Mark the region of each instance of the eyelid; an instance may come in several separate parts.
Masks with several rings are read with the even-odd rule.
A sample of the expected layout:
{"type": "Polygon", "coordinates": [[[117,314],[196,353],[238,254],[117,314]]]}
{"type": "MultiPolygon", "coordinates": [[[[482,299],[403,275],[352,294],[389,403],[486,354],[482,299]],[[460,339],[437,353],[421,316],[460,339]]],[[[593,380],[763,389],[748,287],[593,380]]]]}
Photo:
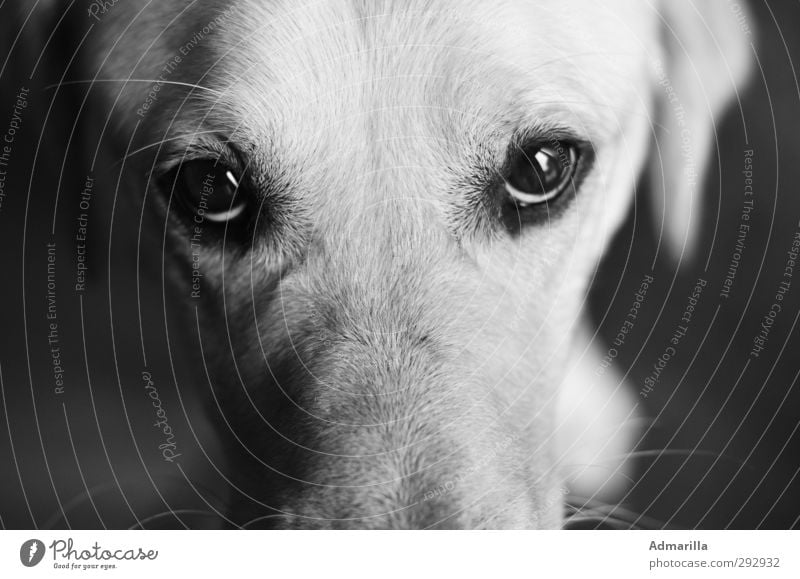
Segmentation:
{"type": "Polygon", "coordinates": [[[500,172],[502,188],[501,198],[506,199],[505,177],[524,151],[541,147],[554,148],[558,145],[574,147],[576,153],[575,170],[568,188],[550,204],[533,204],[523,207],[503,202],[501,206],[501,220],[505,229],[513,235],[520,233],[523,229],[555,219],[569,209],[574,199],[579,193],[584,179],[594,166],[595,150],[591,141],[571,131],[563,130],[553,130],[549,131],[521,131],[514,135],[508,147],[505,160],[500,172]]]}
{"type": "Polygon", "coordinates": [[[577,187],[593,165],[594,157],[594,147],[590,141],[577,136],[573,133],[565,131],[555,131],[548,133],[536,133],[532,134],[520,133],[516,134],[509,145],[503,164],[498,173],[502,176],[507,175],[523,153],[527,150],[535,148],[548,148],[557,152],[560,146],[568,145],[574,148],[576,152],[576,165],[573,180],[577,187]]]}
{"type": "Polygon", "coordinates": [[[182,164],[194,161],[211,160],[226,166],[235,172],[240,181],[244,165],[240,155],[229,140],[220,137],[219,139],[205,139],[201,141],[193,140],[180,149],[176,147],[166,152],[157,165],[157,172],[163,176],[179,168],[182,164]]]}
{"type": "Polygon", "coordinates": [[[508,147],[506,158],[511,156],[515,151],[536,146],[548,146],[552,148],[558,143],[567,143],[575,146],[579,154],[582,155],[589,150],[593,149],[592,144],[590,139],[570,129],[556,128],[543,129],[541,128],[528,128],[518,131],[513,134],[508,147]]]}

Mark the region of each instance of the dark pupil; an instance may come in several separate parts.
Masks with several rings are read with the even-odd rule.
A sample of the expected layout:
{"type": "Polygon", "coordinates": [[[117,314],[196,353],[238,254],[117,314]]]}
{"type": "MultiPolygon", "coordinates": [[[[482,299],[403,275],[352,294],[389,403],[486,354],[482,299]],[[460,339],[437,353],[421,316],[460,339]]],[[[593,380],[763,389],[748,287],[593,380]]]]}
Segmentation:
{"type": "Polygon", "coordinates": [[[524,193],[543,194],[559,186],[564,170],[554,150],[543,147],[542,148],[527,150],[522,153],[512,168],[508,182],[517,190],[524,193]]]}
{"type": "Polygon", "coordinates": [[[231,210],[236,187],[228,175],[229,171],[225,166],[216,164],[212,161],[193,161],[185,164],[181,170],[184,190],[188,200],[198,214],[212,215],[225,213],[231,210]]]}

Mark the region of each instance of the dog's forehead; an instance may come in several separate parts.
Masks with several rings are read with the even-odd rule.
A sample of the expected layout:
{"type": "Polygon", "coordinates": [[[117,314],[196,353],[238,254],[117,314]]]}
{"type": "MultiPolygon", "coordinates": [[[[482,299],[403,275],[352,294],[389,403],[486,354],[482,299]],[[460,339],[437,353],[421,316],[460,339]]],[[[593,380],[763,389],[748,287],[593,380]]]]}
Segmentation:
{"type": "Polygon", "coordinates": [[[433,2],[418,0],[402,2],[339,0],[301,4],[240,0],[222,21],[219,45],[214,46],[221,64],[211,75],[228,93],[228,106],[275,132],[289,124],[295,137],[305,131],[324,137],[326,125],[340,138],[347,136],[346,124],[363,126],[364,121],[384,130],[375,137],[421,132],[422,128],[442,128],[433,138],[458,139],[457,124],[480,140],[525,124],[565,125],[599,139],[619,129],[624,111],[647,99],[643,89],[648,51],[655,36],[653,11],[643,3],[626,1],[561,3],[553,0],[480,2],[466,0],[433,2]]]}

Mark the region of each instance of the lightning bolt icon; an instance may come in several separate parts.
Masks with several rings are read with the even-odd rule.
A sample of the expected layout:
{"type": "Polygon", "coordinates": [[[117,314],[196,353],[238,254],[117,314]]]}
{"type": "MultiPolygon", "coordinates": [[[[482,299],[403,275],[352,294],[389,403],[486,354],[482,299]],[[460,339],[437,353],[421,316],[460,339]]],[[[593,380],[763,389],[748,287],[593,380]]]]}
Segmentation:
{"type": "Polygon", "coordinates": [[[33,542],[30,547],[29,556],[29,561],[30,563],[38,550],[38,544],[35,542],[33,542]]]}

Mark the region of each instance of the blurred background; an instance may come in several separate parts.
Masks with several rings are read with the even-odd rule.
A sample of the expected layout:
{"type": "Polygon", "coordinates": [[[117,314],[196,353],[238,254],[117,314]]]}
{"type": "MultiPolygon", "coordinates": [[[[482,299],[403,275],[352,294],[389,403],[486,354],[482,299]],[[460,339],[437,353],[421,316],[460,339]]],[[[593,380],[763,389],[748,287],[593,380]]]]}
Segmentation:
{"type": "MultiPolygon", "coordinates": [[[[75,119],[93,114],[84,90],[66,85],[57,91],[29,87],[59,83],[62,70],[53,65],[83,32],[62,27],[39,37],[16,34],[21,24],[11,3],[1,3],[0,125],[5,127],[17,110],[18,123],[0,187],[0,526],[10,528],[214,527],[225,524],[222,508],[228,483],[216,437],[203,416],[201,400],[209,399],[209,386],[190,379],[203,369],[198,346],[170,305],[176,299],[163,284],[139,283],[140,279],[161,279],[163,265],[142,257],[125,233],[138,228],[139,215],[119,211],[113,200],[94,195],[94,181],[114,172],[102,151],[89,167],[81,143],[108,143],[111,139],[75,119]],[[168,440],[155,424],[166,417],[175,436],[168,440]],[[81,213],[88,213],[85,247],[80,247],[81,213]],[[53,146],[71,151],[64,159],[47,156],[53,146]],[[163,458],[167,450],[181,455],[180,467],[163,458]],[[85,287],[78,268],[85,257],[85,287]]],[[[637,394],[643,429],[634,453],[633,485],[610,511],[616,526],[686,528],[796,528],[800,526],[800,342],[797,325],[800,309],[800,277],[787,288],[758,357],[751,355],[765,317],[776,302],[792,242],[800,227],[800,87],[794,63],[800,56],[800,3],[754,1],[748,23],[753,30],[757,65],[750,86],[719,128],[719,157],[713,156],[707,177],[704,222],[696,258],[676,264],[659,245],[648,197],[641,189],[597,276],[590,298],[591,312],[603,341],[612,344],[645,274],[654,276],[633,331],[617,350],[613,364],[637,394]],[[707,281],[685,337],[653,387],[647,382],[677,327],[698,277],[707,281]],[[755,199],[745,241],[738,247],[745,186],[743,171],[751,163],[755,199]],[[734,254],[738,265],[722,298],[734,254]]]]}
{"type": "Polygon", "coordinates": [[[648,196],[641,194],[607,257],[591,296],[593,314],[609,344],[614,339],[644,275],[653,267],[654,284],[649,289],[638,321],[614,362],[637,391],[648,393],[638,399],[647,423],[637,449],[635,485],[623,500],[633,512],[650,518],[652,523],[684,528],[797,528],[800,523],[800,384],[800,345],[797,323],[800,312],[800,290],[797,279],[785,295],[762,351],[751,357],[763,321],[775,302],[794,237],[800,230],[800,198],[797,185],[800,174],[800,94],[795,63],[800,55],[800,7],[797,3],[752,2],[752,19],[757,65],[749,87],[741,96],[741,111],[733,107],[718,130],[719,160],[714,159],[707,175],[702,230],[698,255],[690,262],[683,261],[678,268],[658,247],[658,228],[652,223],[648,196]],[[660,373],[658,383],[648,392],[648,380],[680,321],[698,277],[708,282],[678,351],[660,373]],[[752,163],[754,202],[749,221],[742,220],[747,163],[752,163]],[[745,237],[740,244],[740,223],[750,224],[745,237]],[[754,151],[748,162],[745,151],[754,151]]]}

